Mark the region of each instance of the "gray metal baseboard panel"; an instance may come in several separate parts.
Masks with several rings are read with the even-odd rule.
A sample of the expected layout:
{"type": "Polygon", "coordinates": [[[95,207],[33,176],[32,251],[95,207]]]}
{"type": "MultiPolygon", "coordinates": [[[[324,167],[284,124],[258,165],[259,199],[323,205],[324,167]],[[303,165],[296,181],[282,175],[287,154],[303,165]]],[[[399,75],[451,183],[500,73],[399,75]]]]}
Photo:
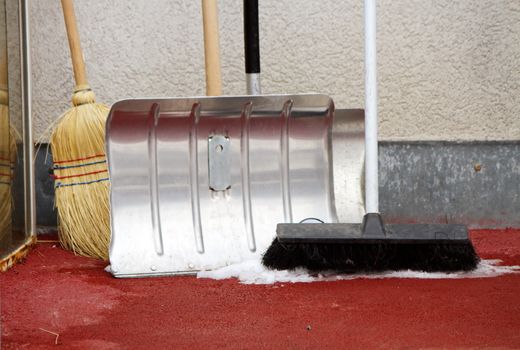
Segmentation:
{"type": "MultiPolygon", "coordinates": [[[[380,142],[380,209],[387,223],[410,223],[414,222],[433,223],[461,223],[473,228],[493,228],[520,227],[520,141],[502,142],[489,141],[483,142],[380,142]]],[[[47,145],[42,145],[36,159],[37,221],[40,227],[56,227],[56,213],[54,209],[54,195],[53,182],[48,172],[52,165],[50,153],[46,159],[47,145]]]]}
{"type": "Polygon", "coordinates": [[[50,153],[50,149],[47,144],[41,144],[37,149],[35,163],[36,201],[36,216],[38,231],[38,233],[45,233],[50,230],[43,228],[51,228],[57,226],[57,213],[54,207],[54,182],[51,176],[50,169],[52,169],[52,156],[50,153]]]}
{"type": "Polygon", "coordinates": [[[380,147],[380,209],[387,222],[405,223],[416,222],[449,223],[463,223],[472,228],[491,228],[520,227],[520,142],[466,142],[462,143],[446,142],[381,142],[380,147]]]}

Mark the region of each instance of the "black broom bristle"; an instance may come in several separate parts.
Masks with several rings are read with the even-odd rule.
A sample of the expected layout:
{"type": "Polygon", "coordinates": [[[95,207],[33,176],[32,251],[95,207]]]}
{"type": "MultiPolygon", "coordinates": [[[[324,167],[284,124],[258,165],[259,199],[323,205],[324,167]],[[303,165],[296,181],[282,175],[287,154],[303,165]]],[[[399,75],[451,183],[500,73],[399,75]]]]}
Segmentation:
{"type": "Polygon", "coordinates": [[[430,272],[443,272],[466,271],[475,269],[480,259],[470,241],[443,243],[402,244],[382,242],[374,244],[362,243],[347,244],[343,243],[282,243],[276,238],[263,256],[262,261],[263,265],[269,268],[280,270],[302,267],[312,271],[319,271],[332,270],[342,273],[365,272],[379,272],[393,270],[412,270],[430,272]]]}

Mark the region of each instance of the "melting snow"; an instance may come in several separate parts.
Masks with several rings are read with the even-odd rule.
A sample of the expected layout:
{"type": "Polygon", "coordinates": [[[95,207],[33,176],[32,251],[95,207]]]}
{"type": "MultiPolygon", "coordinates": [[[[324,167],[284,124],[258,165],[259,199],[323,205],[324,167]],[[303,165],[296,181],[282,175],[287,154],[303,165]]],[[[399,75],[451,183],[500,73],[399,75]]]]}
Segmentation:
{"type": "Polygon", "coordinates": [[[500,266],[501,260],[482,260],[474,271],[468,272],[446,273],[432,273],[420,272],[408,270],[366,274],[336,274],[332,272],[312,273],[305,269],[287,270],[276,271],[267,269],[261,264],[260,260],[249,260],[244,262],[227,266],[216,270],[208,271],[202,271],[197,274],[197,278],[208,278],[220,280],[222,279],[235,278],[239,279],[241,283],[248,284],[272,284],[278,282],[305,283],[309,282],[322,281],[352,280],[362,278],[368,279],[397,278],[436,279],[484,278],[494,277],[511,273],[520,273],[520,266],[500,266]]]}

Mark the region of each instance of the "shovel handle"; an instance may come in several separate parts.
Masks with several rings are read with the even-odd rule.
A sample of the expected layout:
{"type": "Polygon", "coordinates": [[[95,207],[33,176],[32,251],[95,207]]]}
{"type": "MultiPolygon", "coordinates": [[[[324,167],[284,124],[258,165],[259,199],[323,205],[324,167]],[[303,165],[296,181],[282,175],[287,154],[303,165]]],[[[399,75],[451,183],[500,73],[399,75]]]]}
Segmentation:
{"type": "Polygon", "coordinates": [[[203,27],[204,39],[205,62],[206,74],[206,96],[217,96],[222,94],[221,81],[219,42],[218,16],[217,11],[217,0],[202,0],[203,27]]]}
{"type": "Polygon", "coordinates": [[[77,87],[88,87],[88,82],[86,72],[85,64],[81,47],[78,28],[72,0],[61,0],[62,7],[70,49],[75,81],[77,87]]]}
{"type": "Polygon", "coordinates": [[[246,79],[247,93],[251,95],[257,95],[261,94],[260,77],[260,57],[259,34],[258,0],[243,0],[244,36],[245,66],[246,79]]]}
{"type": "Polygon", "coordinates": [[[244,36],[245,58],[245,72],[249,74],[252,73],[260,73],[260,58],[259,35],[258,3],[258,0],[243,0],[244,22],[244,36]]]}

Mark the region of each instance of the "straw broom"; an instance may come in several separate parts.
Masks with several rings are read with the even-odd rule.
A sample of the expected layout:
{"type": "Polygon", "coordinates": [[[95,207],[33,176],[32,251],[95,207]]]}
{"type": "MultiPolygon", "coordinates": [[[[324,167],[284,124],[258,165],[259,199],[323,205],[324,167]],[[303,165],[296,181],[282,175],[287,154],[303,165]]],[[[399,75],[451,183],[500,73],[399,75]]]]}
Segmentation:
{"type": "Polygon", "coordinates": [[[69,43],[76,86],[72,98],[73,107],[60,117],[52,134],[50,142],[54,166],[55,203],[58,213],[58,232],[61,245],[76,254],[107,260],[110,235],[109,202],[108,197],[109,185],[104,143],[105,123],[109,110],[107,106],[95,102],[95,96],[88,84],[72,0],[61,0],[69,43]]]}

